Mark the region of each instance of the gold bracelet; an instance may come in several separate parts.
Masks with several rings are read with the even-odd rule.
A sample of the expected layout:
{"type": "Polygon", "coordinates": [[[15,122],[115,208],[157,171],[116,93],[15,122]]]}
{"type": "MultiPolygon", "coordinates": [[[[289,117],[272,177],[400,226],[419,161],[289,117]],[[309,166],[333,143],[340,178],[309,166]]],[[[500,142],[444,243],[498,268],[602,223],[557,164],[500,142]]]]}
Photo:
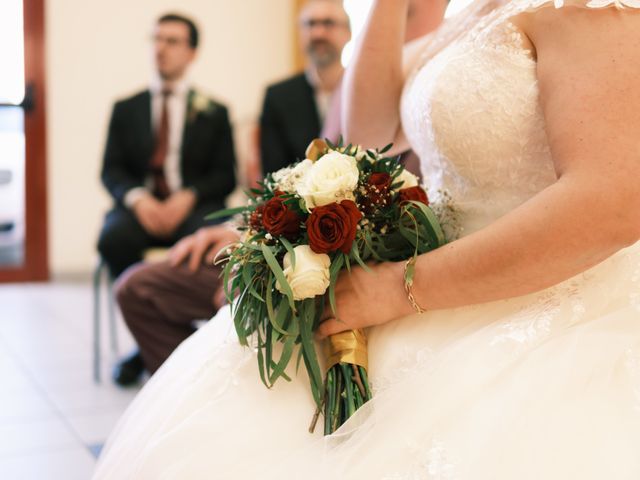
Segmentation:
{"type": "Polygon", "coordinates": [[[412,306],[417,313],[421,314],[426,312],[426,310],[419,306],[413,295],[411,290],[413,283],[413,279],[415,271],[415,263],[416,257],[412,257],[405,263],[404,272],[404,288],[407,295],[409,301],[412,306]]]}

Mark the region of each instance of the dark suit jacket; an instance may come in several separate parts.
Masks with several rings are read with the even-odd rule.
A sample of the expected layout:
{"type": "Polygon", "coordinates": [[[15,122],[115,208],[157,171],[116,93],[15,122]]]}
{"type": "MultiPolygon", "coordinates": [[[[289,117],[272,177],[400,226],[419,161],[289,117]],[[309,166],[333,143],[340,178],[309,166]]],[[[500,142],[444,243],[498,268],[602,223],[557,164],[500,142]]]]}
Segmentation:
{"type": "Polygon", "coordinates": [[[280,169],[297,160],[304,159],[307,146],[315,138],[319,136],[321,129],[321,124],[314,96],[314,90],[303,73],[271,86],[266,91],[260,122],[260,136],[262,169],[265,174],[280,169]]]}
{"type": "MultiPolygon", "coordinates": [[[[183,186],[193,188],[197,191],[198,205],[210,205],[215,209],[223,207],[224,199],[235,187],[235,159],[231,128],[226,107],[211,100],[210,108],[197,110],[192,107],[194,92],[190,90],[183,136],[180,164],[183,186]]],[[[110,123],[101,177],[104,184],[117,204],[122,204],[125,195],[131,188],[143,186],[148,173],[148,167],[154,148],[151,114],[151,93],[147,90],[115,104],[110,123]]]]}

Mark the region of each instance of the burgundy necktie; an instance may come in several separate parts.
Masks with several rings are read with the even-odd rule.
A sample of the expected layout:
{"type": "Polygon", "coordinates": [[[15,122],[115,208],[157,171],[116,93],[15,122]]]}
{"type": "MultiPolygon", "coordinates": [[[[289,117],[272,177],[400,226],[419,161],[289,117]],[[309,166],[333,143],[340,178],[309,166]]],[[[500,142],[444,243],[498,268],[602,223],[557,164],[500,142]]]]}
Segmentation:
{"type": "Polygon", "coordinates": [[[151,158],[150,167],[153,189],[152,191],[154,196],[162,200],[166,199],[170,195],[170,191],[167,182],[164,169],[165,161],[168,152],[169,144],[169,127],[168,100],[172,92],[169,90],[162,90],[162,109],[160,121],[156,134],[156,140],[153,154],[151,158]]]}

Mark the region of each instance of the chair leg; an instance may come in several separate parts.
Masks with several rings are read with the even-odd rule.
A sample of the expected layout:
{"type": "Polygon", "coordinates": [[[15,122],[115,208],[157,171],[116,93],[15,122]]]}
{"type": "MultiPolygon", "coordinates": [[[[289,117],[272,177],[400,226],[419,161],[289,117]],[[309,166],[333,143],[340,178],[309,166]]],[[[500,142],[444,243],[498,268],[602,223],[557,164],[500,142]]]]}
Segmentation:
{"type": "Polygon", "coordinates": [[[113,291],[113,280],[109,277],[107,284],[107,290],[108,300],[107,298],[109,320],[110,336],[111,349],[114,354],[118,353],[117,325],[117,321],[115,307],[115,299],[113,291]]]}
{"type": "Polygon", "coordinates": [[[100,333],[100,286],[102,273],[104,266],[104,262],[101,258],[94,272],[93,279],[93,374],[95,383],[100,383],[101,352],[100,333]]]}

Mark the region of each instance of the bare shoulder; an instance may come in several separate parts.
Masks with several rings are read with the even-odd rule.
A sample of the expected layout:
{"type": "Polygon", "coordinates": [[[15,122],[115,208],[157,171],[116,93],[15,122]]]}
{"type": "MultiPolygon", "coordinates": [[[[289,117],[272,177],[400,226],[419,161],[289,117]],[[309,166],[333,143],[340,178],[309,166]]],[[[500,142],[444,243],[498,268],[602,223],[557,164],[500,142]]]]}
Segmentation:
{"type": "Polygon", "coordinates": [[[596,57],[603,54],[628,55],[636,58],[640,53],[640,8],[625,8],[619,9],[612,6],[603,8],[590,8],[586,6],[587,0],[584,7],[568,6],[557,9],[550,5],[535,11],[522,14],[512,20],[526,36],[535,55],[541,59],[553,57],[561,58],[567,55],[582,55],[586,58],[596,57]]]}
{"type": "Polygon", "coordinates": [[[544,112],[549,140],[559,173],[568,168],[592,166],[606,158],[615,158],[629,162],[629,168],[636,165],[637,133],[640,129],[640,90],[637,85],[640,74],[640,9],[607,7],[599,9],[569,6],[559,9],[548,7],[516,17],[513,22],[524,32],[536,57],[537,63],[536,73],[540,92],[540,102],[544,112]]]}

